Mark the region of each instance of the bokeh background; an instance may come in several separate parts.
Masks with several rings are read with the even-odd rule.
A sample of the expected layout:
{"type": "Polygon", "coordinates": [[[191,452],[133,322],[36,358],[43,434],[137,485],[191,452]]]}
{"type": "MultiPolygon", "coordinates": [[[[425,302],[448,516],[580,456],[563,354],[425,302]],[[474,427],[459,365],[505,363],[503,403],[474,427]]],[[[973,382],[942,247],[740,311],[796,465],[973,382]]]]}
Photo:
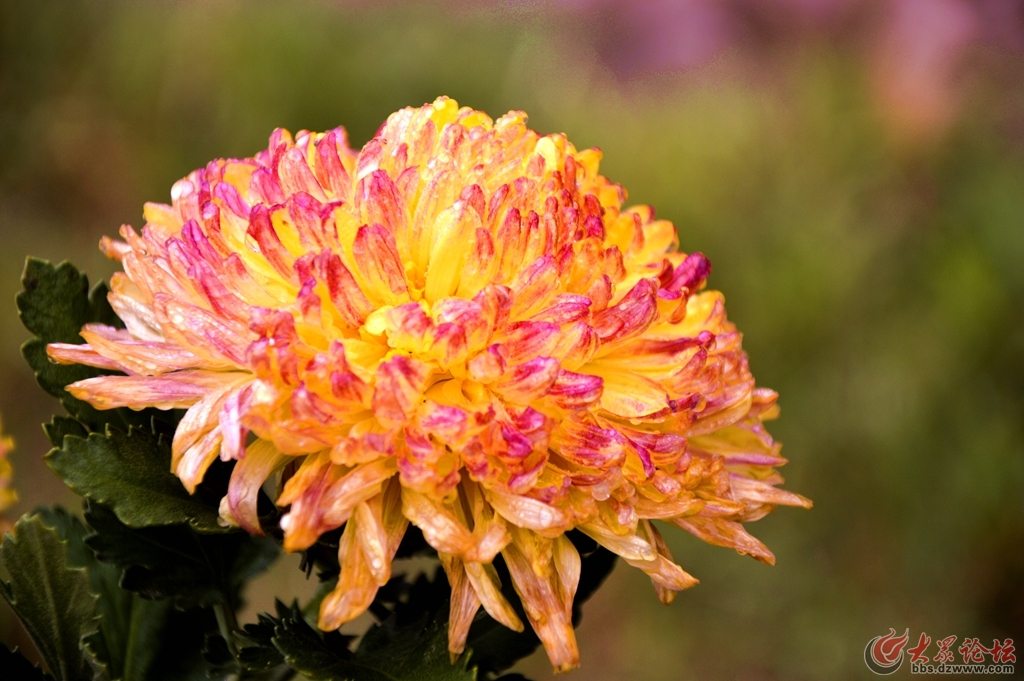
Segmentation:
{"type": "MultiPolygon", "coordinates": [[[[715,264],[710,285],[724,291],[760,383],[781,392],[782,417],[771,429],[785,445],[787,487],[815,499],[813,511],[783,509],[749,527],[778,554],[774,569],[676,532],[665,533],[676,558],[703,582],[667,608],[657,602],[644,575],[621,564],[584,611],[581,679],[869,679],[862,657],[866,641],[889,630],[1013,639],[1024,652],[1024,3],[1015,0],[566,0],[503,2],[113,2],[106,0],[0,0],[0,414],[19,445],[12,457],[21,500],[14,516],[43,503],[76,503],[40,460],[48,447],[39,425],[59,407],[37,388],[18,351],[26,337],[13,306],[25,255],[72,260],[96,281],[113,271],[95,245],[125,222],[140,226],[143,201],[166,201],[172,182],[214,157],[249,155],[263,147],[273,127],[320,130],[344,124],[357,145],[367,141],[389,112],[445,94],[495,115],[522,108],[540,132],[564,132],[579,146],[604,150],[603,172],[678,226],[683,250],[705,252],[715,264]]],[[[309,588],[288,560],[251,592],[252,610],[309,588]]],[[[24,640],[5,605],[0,605],[0,639],[11,644],[24,640]]],[[[517,667],[533,679],[550,678],[550,668],[540,653],[517,667]]]]}

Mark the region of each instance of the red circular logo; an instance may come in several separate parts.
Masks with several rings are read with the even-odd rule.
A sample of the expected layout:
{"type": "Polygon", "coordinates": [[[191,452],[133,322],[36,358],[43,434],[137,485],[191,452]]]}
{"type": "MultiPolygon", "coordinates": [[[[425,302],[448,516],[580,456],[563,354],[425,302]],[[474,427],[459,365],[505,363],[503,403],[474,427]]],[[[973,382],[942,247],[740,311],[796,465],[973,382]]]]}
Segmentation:
{"type": "Polygon", "coordinates": [[[904,649],[909,640],[909,629],[901,636],[897,637],[894,629],[890,628],[889,634],[884,636],[878,636],[870,640],[865,647],[864,655],[865,663],[872,672],[879,675],[888,675],[894,673],[902,664],[904,653],[904,649]]]}

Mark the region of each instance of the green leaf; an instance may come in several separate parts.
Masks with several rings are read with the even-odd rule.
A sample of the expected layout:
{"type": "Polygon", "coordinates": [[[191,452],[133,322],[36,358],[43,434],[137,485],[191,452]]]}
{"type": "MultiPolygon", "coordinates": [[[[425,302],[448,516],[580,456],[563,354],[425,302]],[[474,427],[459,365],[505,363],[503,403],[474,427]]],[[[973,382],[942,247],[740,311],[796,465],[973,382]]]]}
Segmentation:
{"type": "Polygon", "coordinates": [[[84,542],[89,529],[76,517],[60,507],[52,509],[44,508],[36,511],[46,525],[53,527],[67,544],[69,566],[86,568],[92,593],[98,597],[99,631],[84,639],[84,649],[97,678],[120,679],[124,681],[144,681],[152,676],[155,661],[163,646],[174,640],[174,632],[165,631],[173,603],[168,599],[156,601],[146,599],[119,587],[122,571],[115,566],[98,561],[94,553],[84,542]]]}
{"type": "Polygon", "coordinates": [[[94,677],[80,647],[81,641],[98,630],[96,599],[91,593],[85,569],[69,567],[67,551],[56,530],[46,526],[40,516],[30,516],[18,521],[13,535],[5,535],[0,548],[0,561],[10,576],[10,582],[0,582],[0,591],[24,625],[49,668],[60,681],[87,681],[94,677]]]}
{"type": "MultiPolygon", "coordinates": [[[[145,658],[131,658],[126,664],[125,681],[206,681],[210,678],[220,678],[203,658],[202,651],[204,641],[217,630],[216,620],[211,610],[199,608],[182,611],[167,607],[158,623],[147,621],[147,614],[142,610],[137,611],[138,617],[133,619],[133,630],[141,643],[136,648],[145,658]],[[148,641],[148,647],[142,645],[142,641],[148,641]]],[[[168,604],[166,600],[153,603],[168,604]]],[[[148,603],[143,598],[139,602],[148,603]]]]}
{"type": "Polygon", "coordinates": [[[46,456],[47,465],[74,491],[85,498],[111,507],[120,521],[131,527],[138,528],[186,523],[198,531],[209,533],[222,533],[230,530],[219,525],[217,509],[203,502],[200,497],[189,495],[178,478],[170,470],[170,445],[165,441],[140,428],[132,428],[127,434],[109,428],[105,434],[93,433],[84,438],[74,435],[66,435],[61,446],[50,451],[46,456]]]}
{"type": "Polygon", "coordinates": [[[297,605],[285,612],[279,604],[278,618],[274,619],[274,632],[272,641],[289,665],[301,674],[313,680],[374,681],[471,681],[476,680],[476,669],[468,667],[469,654],[462,655],[453,665],[447,647],[447,599],[442,577],[440,582],[431,583],[424,579],[413,585],[408,602],[414,605],[397,608],[383,623],[375,625],[367,632],[354,654],[348,651],[348,638],[330,634],[322,636],[306,623],[297,605]]]}
{"type": "Polygon", "coordinates": [[[73,418],[66,416],[54,415],[50,422],[43,425],[44,430],[53,447],[60,447],[66,435],[70,435],[84,438],[88,436],[88,431],[80,422],[73,418]]]}
{"type": "Polygon", "coordinates": [[[244,670],[252,672],[260,672],[272,669],[285,663],[283,656],[273,643],[275,628],[279,620],[289,616],[290,610],[282,603],[276,600],[277,619],[265,613],[259,615],[257,623],[244,625],[242,638],[242,644],[237,657],[238,662],[244,670]]]}
{"type": "Polygon", "coordinates": [[[356,658],[374,666],[400,665],[404,673],[400,678],[419,678],[418,673],[422,673],[457,670],[462,673],[449,676],[441,674],[436,678],[450,679],[477,678],[477,668],[467,669],[470,653],[464,654],[452,665],[448,648],[447,623],[451,590],[443,571],[437,567],[432,578],[423,573],[410,585],[403,576],[392,580],[381,591],[381,601],[391,603],[390,614],[383,618],[384,611],[379,607],[375,609],[381,622],[372,626],[365,634],[356,651],[356,658]],[[422,672],[418,671],[420,664],[424,665],[422,672]]]}
{"type": "Polygon", "coordinates": [[[155,668],[155,661],[161,649],[173,640],[174,633],[165,626],[173,609],[171,600],[151,601],[126,591],[127,597],[120,604],[120,609],[110,623],[103,621],[103,628],[111,678],[126,681],[144,681],[150,678],[155,668]],[[114,641],[119,641],[122,647],[115,647],[114,641]]]}
{"type": "MultiPolygon", "coordinates": [[[[225,640],[218,634],[208,636],[204,650],[204,657],[211,666],[214,675],[223,676],[232,675],[254,681],[264,679],[268,681],[288,678],[292,678],[294,671],[286,664],[282,654],[273,643],[274,632],[279,620],[290,616],[293,610],[279,601],[275,601],[277,618],[265,613],[258,616],[258,622],[247,624],[242,631],[236,631],[234,637],[238,650],[236,655],[232,655],[225,640]]],[[[345,637],[342,646],[347,654],[347,642],[350,637],[345,637]]]]}
{"type": "Polygon", "coordinates": [[[23,325],[35,336],[22,346],[22,354],[35,373],[39,385],[50,394],[58,397],[69,413],[92,430],[102,430],[105,424],[113,423],[126,427],[130,425],[145,425],[149,417],[144,414],[125,409],[98,411],[90,405],[71,396],[65,389],[68,384],[106,373],[97,369],[80,365],[59,365],[51,362],[46,353],[46,346],[53,342],[76,343],[84,342],[79,333],[84,324],[93,322],[123,327],[107,301],[107,287],[101,282],[90,293],[88,279],[67,261],[57,266],[43,260],[29,258],[26,263],[22,279],[23,289],[17,296],[17,305],[23,325]]]}
{"type": "Polygon", "coordinates": [[[28,257],[22,276],[23,289],[17,297],[18,307],[23,324],[34,334],[51,342],[64,342],[73,343],[81,340],[78,335],[83,323],[94,322],[123,327],[107,300],[105,285],[97,286],[90,295],[87,276],[81,273],[70,263],[65,261],[56,267],[45,260],[28,257]]]}
{"type": "Polygon", "coordinates": [[[251,536],[241,532],[216,535],[197,533],[184,524],[135,529],[121,522],[111,509],[89,502],[86,520],[95,533],[86,538],[86,543],[95,553],[99,560],[117,566],[123,573],[120,583],[121,587],[148,599],[171,598],[178,609],[225,603],[233,606],[237,604],[241,588],[248,579],[265,569],[280,554],[277,545],[269,538],[251,536]]]}
{"type": "Polygon", "coordinates": [[[301,612],[296,605],[289,613],[275,622],[274,635],[272,641],[290,666],[304,676],[317,681],[387,681],[390,677],[380,674],[376,674],[373,670],[356,668],[351,662],[352,654],[346,650],[331,650],[314,630],[303,620],[301,612]]]}
{"type": "Polygon", "coordinates": [[[232,653],[226,641],[219,633],[210,633],[206,636],[202,650],[202,657],[211,670],[213,676],[218,678],[230,676],[237,679],[242,668],[232,653]]]}
{"type": "Polygon", "coordinates": [[[130,609],[132,594],[118,588],[119,571],[112,567],[98,562],[93,552],[83,543],[87,530],[79,519],[62,508],[39,508],[35,512],[47,526],[55,530],[66,545],[69,567],[84,568],[89,579],[91,593],[97,597],[97,612],[99,616],[99,630],[83,639],[82,647],[87,660],[99,679],[119,678],[121,667],[117,663],[124,648],[124,637],[117,635],[125,628],[119,615],[126,606],[130,609]]]}
{"type": "Polygon", "coordinates": [[[361,666],[380,671],[389,679],[417,679],[445,681],[476,680],[477,669],[468,667],[470,653],[465,653],[452,664],[448,647],[448,631],[447,612],[431,618],[425,616],[416,621],[400,625],[396,616],[372,627],[363,638],[354,658],[361,666]]]}
{"type": "Polygon", "coordinates": [[[34,665],[16,649],[10,650],[4,645],[0,644],[0,667],[3,671],[4,679],[8,681],[53,681],[52,677],[41,670],[38,666],[34,665]]]}
{"type": "Polygon", "coordinates": [[[90,565],[96,563],[91,551],[85,546],[83,541],[87,531],[83,523],[75,516],[62,507],[39,507],[33,511],[33,515],[38,516],[44,525],[54,530],[66,545],[67,559],[69,567],[89,569],[90,565]]]}

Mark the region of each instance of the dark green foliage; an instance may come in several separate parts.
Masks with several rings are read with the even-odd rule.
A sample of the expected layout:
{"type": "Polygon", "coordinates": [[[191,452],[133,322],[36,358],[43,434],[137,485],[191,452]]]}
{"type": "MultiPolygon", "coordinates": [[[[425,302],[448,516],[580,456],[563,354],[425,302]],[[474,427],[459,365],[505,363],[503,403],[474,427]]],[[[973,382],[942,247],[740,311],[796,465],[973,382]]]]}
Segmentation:
{"type": "Polygon", "coordinates": [[[132,428],[127,434],[108,427],[105,433],[92,433],[88,437],[66,436],[61,447],[53,449],[46,457],[47,464],[72,490],[88,499],[109,506],[126,525],[136,528],[185,523],[199,531],[213,533],[226,531],[217,523],[217,505],[207,505],[186,491],[179,480],[170,470],[170,447],[168,442],[140,428],[132,428]]]}
{"type": "Polygon", "coordinates": [[[120,584],[122,588],[150,599],[171,598],[179,608],[222,604],[235,605],[241,587],[248,579],[265,569],[278,554],[277,545],[269,539],[250,536],[240,532],[218,535],[202,535],[183,525],[171,525],[136,529],[123,524],[109,508],[89,502],[86,519],[94,533],[85,539],[99,560],[117,566],[123,573],[120,584]]]}
{"type": "Polygon", "coordinates": [[[94,677],[80,648],[83,640],[98,631],[96,598],[90,591],[89,580],[84,568],[70,567],[65,546],[57,531],[47,526],[40,516],[26,516],[17,523],[14,535],[6,535],[0,545],[0,562],[10,576],[10,582],[0,582],[0,592],[20,618],[50,670],[59,681],[86,681],[94,677]]]}
{"type": "Polygon", "coordinates": [[[291,667],[300,673],[317,680],[324,679],[352,679],[350,663],[352,653],[346,648],[332,648],[303,620],[301,611],[295,604],[284,615],[274,621],[274,633],[271,641],[275,648],[280,651],[283,660],[291,667]]]}
{"type": "Polygon", "coordinates": [[[202,650],[202,656],[205,662],[209,667],[212,676],[218,677],[237,674],[241,668],[226,641],[218,632],[206,635],[202,650]]]}
{"type": "Polygon", "coordinates": [[[35,373],[38,382],[45,391],[59,398],[68,412],[91,430],[101,430],[105,424],[112,422],[122,426],[145,424],[148,418],[142,413],[121,409],[102,412],[71,396],[65,389],[68,384],[103,374],[100,370],[80,365],[59,365],[51,362],[46,353],[46,345],[56,342],[78,344],[84,342],[79,333],[85,323],[98,323],[123,327],[107,301],[107,287],[102,282],[89,291],[88,278],[68,262],[55,266],[44,260],[28,257],[22,278],[23,290],[17,295],[17,305],[23,325],[35,336],[22,346],[22,354],[35,373]]]}
{"type": "MultiPolygon", "coordinates": [[[[169,607],[159,630],[149,640],[158,642],[150,653],[147,670],[143,676],[126,677],[125,681],[136,678],[140,681],[205,681],[210,678],[221,678],[212,674],[213,670],[202,654],[204,642],[208,636],[217,631],[216,617],[209,609],[197,608],[183,612],[169,607]]],[[[134,626],[148,627],[147,623],[141,617],[134,626]]],[[[140,597],[138,601],[147,602],[140,597]]]]}
{"type": "MultiPolygon", "coordinates": [[[[433,579],[423,575],[411,583],[399,575],[380,589],[370,609],[378,621],[365,635],[355,653],[356,659],[375,660],[377,656],[396,656],[401,647],[400,641],[417,639],[417,655],[423,655],[430,644],[421,638],[438,627],[445,631],[451,589],[439,569],[433,579]],[[410,632],[420,632],[413,637],[410,632]]],[[[471,629],[467,643],[469,662],[481,679],[490,679],[537,649],[541,643],[529,626],[522,632],[512,631],[492,619],[481,608],[471,629]]],[[[579,532],[573,532],[569,535],[580,553],[582,564],[581,577],[574,606],[573,623],[577,624],[582,616],[581,605],[598,588],[614,567],[616,557],[579,532]]],[[[312,668],[315,660],[325,661],[326,642],[310,639],[310,633],[294,622],[287,631],[287,637],[276,635],[272,642],[283,651],[303,650],[310,657],[305,666],[312,668]]],[[[504,594],[525,623],[527,619],[500,555],[494,562],[502,581],[504,594]]],[[[437,639],[447,656],[446,633],[437,639]]],[[[287,658],[293,667],[305,658],[287,658]]],[[[279,610],[278,620],[289,620],[279,610]]],[[[342,663],[331,658],[331,668],[342,663]]],[[[523,679],[518,675],[511,675],[508,680],[523,679]]],[[[415,553],[421,556],[425,551],[417,549],[415,553]]],[[[409,546],[417,544],[415,535],[409,546]]]]}
{"type": "Polygon", "coordinates": [[[448,650],[447,621],[447,606],[432,617],[425,614],[418,619],[399,625],[397,616],[372,627],[368,631],[356,652],[356,661],[370,667],[387,671],[391,677],[406,679],[434,678],[441,679],[477,679],[476,667],[468,667],[472,653],[466,652],[453,663],[448,650]]]}
{"type": "MultiPolygon", "coordinates": [[[[91,591],[97,598],[98,630],[84,639],[82,650],[97,679],[144,681],[158,677],[171,661],[173,668],[185,673],[192,670],[197,678],[205,677],[206,667],[198,657],[180,649],[177,640],[215,627],[214,619],[197,610],[182,612],[174,610],[171,599],[149,600],[120,587],[121,569],[99,561],[84,541],[89,530],[77,517],[60,508],[36,511],[43,522],[54,529],[66,544],[69,566],[87,570],[91,591]],[[165,659],[163,663],[158,663],[162,655],[165,659]]],[[[178,674],[159,678],[183,678],[178,674]]]]}
{"type": "MultiPolygon", "coordinates": [[[[123,327],[106,300],[107,288],[102,282],[90,292],[88,278],[67,261],[56,266],[44,260],[28,257],[22,279],[23,289],[16,299],[22,322],[37,338],[26,345],[23,350],[31,366],[40,343],[81,343],[80,330],[84,324],[92,322],[123,327]]],[[[42,387],[54,396],[61,397],[70,374],[45,372],[39,377],[42,387]]],[[[57,367],[54,371],[83,372],[75,380],[88,377],[87,368],[73,366],[57,367]]],[[[45,346],[43,346],[41,356],[45,358],[45,346]]]]}
{"type": "Polygon", "coordinates": [[[0,667],[3,671],[5,680],[10,681],[53,681],[52,677],[42,671],[38,666],[34,665],[16,649],[12,650],[0,643],[0,667]]]}
{"type": "Polygon", "coordinates": [[[55,415],[50,422],[43,425],[44,430],[53,447],[61,447],[65,436],[69,435],[84,438],[88,436],[88,431],[78,420],[67,416],[55,415]]]}
{"type": "MultiPolygon", "coordinates": [[[[259,615],[257,623],[245,625],[241,638],[243,645],[239,648],[238,661],[242,669],[254,672],[266,671],[285,664],[283,655],[276,647],[273,642],[276,625],[280,620],[290,615],[292,609],[276,600],[276,618],[266,614],[259,615]]],[[[347,651],[347,640],[345,646],[347,651]]]]}
{"type": "Polygon", "coordinates": [[[92,551],[85,546],[84,541],[87,530],[80,520],[62,508],[39,508],[36,512],[45,525],[54,529],[66,546],[68,566],[85,569],[88,578],[91,593],[97,597],[98,630],[84,639],[82,645],[87,660],[97,674],[105,678],[120,678],[123,667],[123,654],[128,648],[125,638],[130,627],[125,611],[130,615],[132,594],[118,588],[120,573],[116,568],[97,561],[92,551]]]}
{"type": "Polygon", "coordinates": [[[107,649],[112,678],[121,678],[125,681],[143,681],[153,677],[159,668],[156,662],[162,650],[169,652],[174,649],[173,636],[179,633],[170,625],[170,616],[174,612],[171,600],[151,601],[129,592],[121,592],[128,595],[120,599],[121,607],[119,611],[110,613],[111,623],[107,623],[108,616],[105,612],[101,630],[107,638],[107,649]]]}
{"type": "Polygon", "coordinates": [[[343,638],[333,643],[328,636],[322,637],[302,619],[302,612],[295,606],[275,620],[273,643],[291,667],[307,677],[317,680],[374,681],[469,681],[476,679],[476,670],[468,666],[469,654],[463,655],[454,664],[450,662],[447,646],[447,620],[445,611],[431,615],[425,612],[415,619],[402,622],[397,613],[384,622],[371,627],[354,653],[338,643],[348,643],[343,638]]]}

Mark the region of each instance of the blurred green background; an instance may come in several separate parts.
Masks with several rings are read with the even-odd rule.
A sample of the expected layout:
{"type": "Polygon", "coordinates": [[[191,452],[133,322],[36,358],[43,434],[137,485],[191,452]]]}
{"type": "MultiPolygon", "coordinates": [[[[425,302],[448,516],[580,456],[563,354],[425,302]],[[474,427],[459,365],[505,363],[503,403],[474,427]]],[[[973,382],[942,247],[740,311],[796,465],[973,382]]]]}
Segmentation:
{"type": "MultiPolygon", "coordinates": [[[[864,644],[891,628],[940,637],[1014,638],[1024,650],[1024,11],[1017,0],[737,0],[485,2],[115,2],[91,0],[0,0],[0,415],[17,442],[15,483],[22,498],[13,517],[41,503],[76,502],[41,462],[47,447],[40,425],[59,407],[37,388],[18,351],[25,337],[13,301],[25,255],[73,261],[96,281],[113,271],[95,245],[125,222],[140,226],[143,201],[166,201],[172,182],[214,157],[252,155],[275,127],[321,130],[343,124],[356,145],[366,141],[391,111],[445,94],[494,116],[522,108],[540,132],[565,132],[578,147],[604,150],[603,172],[678,226],[683,250],[705,252],[715,264],[710,286],[724,291],[760,383],[780,391],[783,413],[771,430],[785,445],[787,487],[815,500],[813,511],[783,509],[748,527],[778,554],[774,569],[674,531],[665,533],[676,558],[703,582],[666,609],[657,602],[643,573],[621,564],[584,612],[579,679],[861,679],[871,677],[863,662],[864,644]]],[[[273,596],[309,592],[292,561],[259,582],[252,609],[268,607],[273,596]]],[[[0,607],[0,640],[25,643],[5,604],[0,607]]],[[[541,652],[517,669],[537,680],[552,674],[541,652]]]]}

